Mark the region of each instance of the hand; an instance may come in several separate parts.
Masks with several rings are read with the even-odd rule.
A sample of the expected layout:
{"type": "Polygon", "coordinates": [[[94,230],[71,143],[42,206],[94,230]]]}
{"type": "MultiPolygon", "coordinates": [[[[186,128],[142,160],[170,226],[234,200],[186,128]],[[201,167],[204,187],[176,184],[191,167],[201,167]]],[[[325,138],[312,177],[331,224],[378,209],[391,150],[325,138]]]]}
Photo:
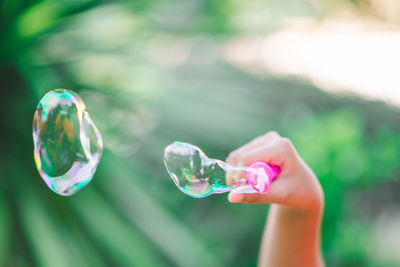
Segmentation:
{"type": "Polygon", "coordinates": [[[321,210],[323,206],[323,192],[319,183],[315,175],[300,157],[289,139],[281,137],[277,132],[270,132],[262,136],[258,137],[249,143],[230,153],[226,161],[230,166],[247,166],[256,161],[263,161],[269,164],[279,166],[281,170],[281,172],[271,185],[269,192],[262,194],[250,193],[252,194],[240,193],[241,190],[233,190],[229,195],[229,202],[256,203],[273,203],[282,204],[290,207],[308,210],[321,210]]]}

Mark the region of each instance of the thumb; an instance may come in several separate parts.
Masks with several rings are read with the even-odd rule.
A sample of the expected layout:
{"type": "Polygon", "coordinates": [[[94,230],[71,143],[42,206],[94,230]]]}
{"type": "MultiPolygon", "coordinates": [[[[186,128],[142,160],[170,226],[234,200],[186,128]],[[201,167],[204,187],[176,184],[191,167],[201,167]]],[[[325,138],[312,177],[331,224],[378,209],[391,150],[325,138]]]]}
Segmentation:
{"type": "Polygon", "coordinates": [[[259,204],[263,203],[266,204],[270,203],[285,204],[285,201],[287,193],[287,187],[279,185],[282,183],[279,181],[275,181],[271,186],[269,191],[265,193],[261,194],[257,192],[249,185],[245,185],[237,188],[233,190],[229,193],[228,198],[229,202],[234,203],[238,203],[259,204]]]}

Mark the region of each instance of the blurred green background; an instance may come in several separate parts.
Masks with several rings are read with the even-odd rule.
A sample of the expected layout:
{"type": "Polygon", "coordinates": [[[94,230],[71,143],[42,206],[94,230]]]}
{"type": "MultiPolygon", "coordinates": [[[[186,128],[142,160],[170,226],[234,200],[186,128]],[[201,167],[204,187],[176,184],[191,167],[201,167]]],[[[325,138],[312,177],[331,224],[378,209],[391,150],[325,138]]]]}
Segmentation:
{"type": "Polygon", "coordinates": [[[399,214],[400,193],[400,110],[383,102],[329,94],[304,80],[267,74],[257,75],[229,63],[224,58],[224,44],[247,33],[267,35],[274,32],[289,18],[303,16],[323,20],[344,5],[360,12],[370,12],[370,1],[344,0],[299,1],[279,0],[253,1],[223,0],[133,1],[62,0],[44,1],[22,0],[1,0],[0,5],[0,110],[1,148],[0,158],[0,266],[255,266],[262,232],[268,208],[264,205],[232,205],[227,202],[226,194],[214,195],[204,199],[193,199],[181,193],[170,179],[162,163],[163,147],[176,140],[190,142],[202,148],[210,157],[223,159],[234,149],[269,130],[275,130],[292,139],[300,154],[317,174],[325,191],[326,203],[322,233],[323,251],[327,266],[399,266],[400,260],[389,248],[396,247],[396,231],[387,233],[388,225],[400,229],[400,216],[395,220],[386,214],[399,214]],[[103,136],[105,147],[101,162],[92,182],[78,194],[71,197],[58,196],[48,189],[35,168],[31,133],[33,112],[40,98],[50,89],[67,88],[77,91],[86,103],[87,109],[103,136]]]}

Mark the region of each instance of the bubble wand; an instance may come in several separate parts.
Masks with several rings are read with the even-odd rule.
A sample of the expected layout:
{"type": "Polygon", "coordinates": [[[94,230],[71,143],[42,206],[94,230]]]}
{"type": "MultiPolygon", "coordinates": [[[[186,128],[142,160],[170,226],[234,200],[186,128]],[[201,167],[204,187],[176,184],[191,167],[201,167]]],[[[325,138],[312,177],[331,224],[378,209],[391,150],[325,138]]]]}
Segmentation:
{"type": "Polygon", "coordinates": [[[246,185],[250,185],[250,189],[243,189],[241,193],[258,193],[263,194],[268,192],[271,183],[280,174],[280,168],[260,161],[252,163],[249,167],[233,167],[220,160],[208,158],[200,148],[188,143],[178,142],[174,142],[166,147],[164,151],[164,163],[170,176],[173,180],[178,188],[184,193],[195,198],[202,198],[214,194],[227,192],[238,188],[242,189],[246,185]]]}

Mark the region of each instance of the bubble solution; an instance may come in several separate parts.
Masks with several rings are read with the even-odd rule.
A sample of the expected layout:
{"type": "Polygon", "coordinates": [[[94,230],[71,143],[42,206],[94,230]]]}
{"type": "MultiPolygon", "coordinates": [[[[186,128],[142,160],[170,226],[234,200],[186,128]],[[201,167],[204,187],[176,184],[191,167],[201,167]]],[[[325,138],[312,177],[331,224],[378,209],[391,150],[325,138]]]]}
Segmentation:
{"type": "Polygon", "coordinates": [[[276,177],[279,173],[279,167],[269,165],[263,162],[256,162],[248,167],[233,167],[220,160],[208,158],[200,148],[188,143],[178,142],[174,142],[166,147],[164,153],[164,163],[170,176],[173,180],[178,188],[184,193],[195,198],[202,198],[217,193],[222,193],[230,191],[236,188],[249,188],[241,193],[265,193],[268,191],[270,184],[276,177]],[[242,187],[246,185],[251,185],[251,187],[242,187]]]}
{"type": "Polygon", "coordinates": [[[101,134],[92,121],[89,115],[85,110],[85,105],[83,101],[75,92],[65,89],[56,89],[50,91],[43,96],[38,105],[34,114],[33,123],[34,159],[38,170],[42,178],[50,189],[56,193],[65,196],[73,195],[85,186],[90,182],[95,172],[102,154],[103,147],[101,134]]]}

